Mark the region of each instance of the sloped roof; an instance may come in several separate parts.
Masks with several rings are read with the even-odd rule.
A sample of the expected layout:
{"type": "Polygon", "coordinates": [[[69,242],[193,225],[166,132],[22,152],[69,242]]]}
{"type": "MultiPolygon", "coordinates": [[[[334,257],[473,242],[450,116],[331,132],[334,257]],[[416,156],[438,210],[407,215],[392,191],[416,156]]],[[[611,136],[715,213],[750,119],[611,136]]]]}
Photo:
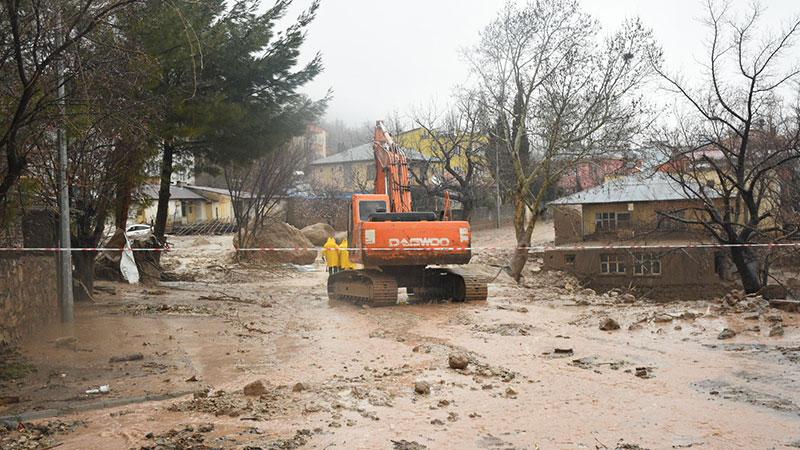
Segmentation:
{"type": "MultiPolygon", "coordinates": [[[[188,185],[184,187],[192,191],[208,192],[227,196],[231,195],[228,189],[203,186],[188,185]]],[[[245,191],[239,192],[239,197],[244,198],[252,198],[252,194],[245,191]]]]}
{"type": "MultiPolygon", "coordinates": [[[[309,165],[340,164],[354,162],[374,161],[373,143],[366,143],[327,157],[313,161],[309,165]]],[[[408,160],[412,161],[425,161],[429,159],[419,152],[415,150],[402,148],[402,150],[408,160]]]]}
{"type": "MultiPolygon", "coordinates": [[[[182,186],[172,185],[170,187],[170,200],[207,200],[206,198],[182,186]]],[[[140,187],[141,194],[150,199],[157,200],[159,196],[160,185],[146,184],[140,187]]]]}
{"type": "Polygon", "coordinates": [[[691,194],[687,194],[679,183],[664,173],[658,172],[651,174],[638,174],[611,180],[599,186],[554,200],[549,204],[562,205],[567,205],[658,201],[668,201],[685,200],[695,198],[691,194]]]}

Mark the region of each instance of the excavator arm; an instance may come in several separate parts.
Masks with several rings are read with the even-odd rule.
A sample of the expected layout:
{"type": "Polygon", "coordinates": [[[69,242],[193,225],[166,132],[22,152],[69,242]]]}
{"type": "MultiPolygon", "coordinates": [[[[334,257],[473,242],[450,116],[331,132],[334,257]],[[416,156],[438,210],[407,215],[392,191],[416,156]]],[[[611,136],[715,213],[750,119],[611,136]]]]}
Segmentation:
{"type": "Polygon", "coordinates": [[[377,121],[376,126],[373,146],[376,166],[375,193],[387,195],[390,201],[390,212],[401,213],[412,211],[412,200],[409,182],[408,162],[405,156],[394,141],[391,135],[386,129],[382,121],[377,121]]]}

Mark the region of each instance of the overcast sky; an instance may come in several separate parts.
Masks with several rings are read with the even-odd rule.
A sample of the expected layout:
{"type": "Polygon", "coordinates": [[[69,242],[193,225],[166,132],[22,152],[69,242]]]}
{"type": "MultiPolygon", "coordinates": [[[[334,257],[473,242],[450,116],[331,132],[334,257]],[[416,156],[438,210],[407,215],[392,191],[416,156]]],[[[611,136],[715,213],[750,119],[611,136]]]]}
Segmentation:
{"type": "MultiPolygon", "coordinates": [[[[383,118],[395,111],[403,115],[415,106],[433,101],[445,103],[453,88],[467,79],[470,70],[461,55],[461,50],[476,44],[479,33],[501,8],[506,0],[323,0],[316,21],[311,25],[304,52],[322,51],[325,70],[306,90],[313,97],[322,97],[329,87],[335,92],[326,119],[340,119],[354,126],[383,118]]],[[[612,32],[625,18],[638,16],[654,30],[656,38],[663,48],[667,66],[672,72],[679,71],[691,77],[700,70],[694,62],[702,58],[707,31],[700,21],[704,16],[705,0],[583,0],[584,9],[599,20],[605,32],[612,32]]],[[[763,3],[767,8],[763,21],[773,27],[781,27],[790,18],[800,13],[800,3],[795,0],[770,0],[763,3]]],[[[309,4],[311,0],[295,0],[294,15],[309,4]]],[[[750,0],[733,0],[737,9],[746,6],[750,0]]],[[[795,59],[800,60],[800,45],[792,49],[795,59]]]]}

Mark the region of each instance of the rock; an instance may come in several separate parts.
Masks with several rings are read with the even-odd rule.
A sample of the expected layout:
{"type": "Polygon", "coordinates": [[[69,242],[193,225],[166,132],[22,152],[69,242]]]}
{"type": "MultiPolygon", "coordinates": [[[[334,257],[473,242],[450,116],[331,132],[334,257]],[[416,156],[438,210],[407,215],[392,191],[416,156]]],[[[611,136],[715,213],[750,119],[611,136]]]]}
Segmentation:
{"type": "Polygon", "coordinates": [[[243,391],[244,395],[249,396],[259,396],[266,393],[266,388],[261,380],[256,380],[244,386],[243,391]]]}
{"type": "Polygon", "coordinates": [[[316,246],[320,246],[324,245],[327,239],[335,236],[335,230],[329,225],[325,223],[315,223],[317,224],[310,225],[299,231],[313,244],[316,246]]]}
{"type": "Polygon", "coordinates": [[[726,328],[722,330],[718,336],[718,339],[723,340],[732,338],[736,336],[736,332],[730,329],[726,328]]]}
{"type": "Polygon", "coordinates": [[[207,433],[213,431],[214,427],[214,425],[210,423],[206,423],[204,424],[200,424],[198,427],[198,431],[201,433],[207,433]]]}
{"type": "Polygon", "coordinates": [[[597,295],[596,291],[590,288],[586,288],[582,290],[579,293],[585,296],[595,296],[597,295]]]}
{"type": "Polygon", "coordinates": [[[622,303],[630,304],[635,303],[636,299],[636,298],[633,294],[627,293],[625,294],[624,294],[619,297],[619,301],[622,303]]]}
{"type": "Polygon", "coordinates": [[[674,321],[674,317],[672,315],[663,313],[662,314],[658,314],[653,318],[654,322],[662,323],[674,321]]]}
{"type": "Polygon", "coordinates": [[[620,324],[619,326],[618,322],[611,318],[608,318],[608,317],[601,320],[599,325],[599,329],[605,331],[609,331],[616,330],[620,329],[620,324]]]}
{"type": "Polygon", "coordinates": [[[206,388],[193,392],[193,398],[196,399],[207,398],[210,391],[210,388],[206,388]]]}
{"type": "Polygon", "coordinates": [[[292,389],[292,392],[301,392],[308,389],[307,388],[306,385],[301,382],[299,382],[295,384],[292,389]]]}
{"type": "MultiPolygon", "coordinates": [[[[300,230],[286,223],[280,222],[270,222],[262,226],[256,233],[252,235],[252,239],[247,246],[266,248],[294,248],[290,251],[270,252],[243,252],[239,254],[239,258],[243,258],[252,263],[272,264],[291,263],[302,265],[313,264],[317,257],[317,251],[313,249],[314,245],[300,230]]],[[[238,248],[242,245],[234,237],[234,246],[238,248]]]]}
{"type": "Polygon", "coordinates": [[[393,450],[427,450],[427,446],[420,444],[415,441],[411,441],[401,440],[398,441],[392,440],[393,446],[393,450]]]}
{"type": "Polygon", "coordinates": [[[71,336],[67,337],[61,337],[55,340],[54,344],[58,348],[68,349],[72,350],[76,350],[77,346],[78,338],[71,336]]]}
{"type": "Polygon", "coordinates": [[[114,356],[109,359],[109,363],[126,362],[133,361],[142,360],[144,357],[142,353],[133,353],[133,354],[114,356]]]}
{"type": "Polygon", "coordinates": [[[469,359],[465,354],[458,352],[460,353],[451,353],[448,358],[449,368],[461,370],[466,369],[469,364],[469,359]]]}
{"type": "Polygon", "coordinates": [[[769,332],[769,337],[780,337],[784,336],[784,331],[783,327],[779,324],[777,324],[772,327],[771,328],[769,332]]]}
{"type": "Polygon", "coordinates": [[[424,381],[417,381],[416,383],[415,381],[414,389],[416,393],[422,395],[426,395],[430,393],[430,384],[424,381]]]}
{"type": "Polygon", "coordinates": [[[636,367],[635,370],[635,376],[641,378],[647,379],[648,378],[652,378],[650,368],[646,367],[636,367]]]}
{"type": "Polygon", "coordinates": [[[506,397],[511,398],[516,398],[517,394],[517,393],[513,388],[509,387],[508,387],[505,392],[506,397]]]}

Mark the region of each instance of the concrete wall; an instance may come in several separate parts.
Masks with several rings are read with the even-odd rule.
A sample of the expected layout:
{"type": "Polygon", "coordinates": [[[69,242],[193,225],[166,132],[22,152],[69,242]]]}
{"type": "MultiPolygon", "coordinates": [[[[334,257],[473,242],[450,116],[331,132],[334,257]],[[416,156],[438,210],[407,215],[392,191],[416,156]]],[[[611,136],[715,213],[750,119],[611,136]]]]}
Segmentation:
{"type": "Polygon", "coordinates": [[[648,251],[658,255],[661,267],[661,275],[634,275],[635,254],[640,251],[624,250],[565,250],[555,249],[546,251],[544,259],[545,268],[549,270],[561,270],[575,274],[584,284],[599,291],[604,291],[614,288],[634,287],[641,293],[653,298],[673,298],[692,299],[726,293],[731,286],[720,278],[715,271],[720,262],[714,263],[718,257],[715,251],[710,249],[685,249],[648,251]],[[601,274],[601,255],[618,255],[625,262],[626,270],[624,274],[601,274]]]}
{"type": "Polygon", "coordinates": [[[15,341],[48,324],[59,319],[58,284],[57,285],[56,258],[52,255],[15,255],[11,256],[0,256],[0,314],[0,342],[10,342],[15,341]]]}

